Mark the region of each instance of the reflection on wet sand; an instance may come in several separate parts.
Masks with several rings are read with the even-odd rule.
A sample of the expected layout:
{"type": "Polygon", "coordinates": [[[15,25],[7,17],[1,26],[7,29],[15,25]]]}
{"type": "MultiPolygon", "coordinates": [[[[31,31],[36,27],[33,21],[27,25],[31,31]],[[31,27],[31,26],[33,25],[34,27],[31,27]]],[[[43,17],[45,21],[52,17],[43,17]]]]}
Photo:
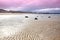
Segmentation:
{"type": "MultiPolygon", "coordinates": [[[[0,22],[2,22],[3,25],[1,26],[0,27],[4,30],[3,32],[1,31],[1,29],[0,29],[0,32],[2,32],[0,35],[5,36],[1,38],[1,36],[0,36],[0,40],[60,40],[60,18],[59,18],[59,15],[58,16],[57,15],[41,15],[41,14],[36,14],[36,15],[34,14],[32,15],[32,14],[25,14],[25,15],[24,14],[23,15],[14,15],[8,18],[5,18],[3,17],[3,19],[0,20],[0,22]],[[5,33],[2,35],[2,33],[5,33]],[[28,15],[26,16],[26,15],[28,15]],[[42,17],[42,16],[44,16],[42,17]],[[37,16],[38,16],[38,17],[37,16]],[[4,19],[4,20],[3,20],[4,19]],[[3,26],[4,26],[4,27],[3,26]],[[7,34],[8,34],[8,35],[7,34]],[[11,35],[10,35],[11,34],[11,35]],[[7,35],[7,36],[6,35],[7,35]]],[[[0,24],[1,25],[1,24],[0,24]]]]}

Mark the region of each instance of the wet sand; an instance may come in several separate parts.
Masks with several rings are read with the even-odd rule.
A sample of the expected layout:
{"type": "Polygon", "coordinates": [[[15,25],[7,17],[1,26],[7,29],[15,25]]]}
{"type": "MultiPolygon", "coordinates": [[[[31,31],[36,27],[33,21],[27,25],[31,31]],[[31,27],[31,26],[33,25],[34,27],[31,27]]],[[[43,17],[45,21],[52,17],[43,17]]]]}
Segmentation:
{"type": "MultiPolygon", "coordinates": [[[[59,16],[55,15],[54,16],[48,15],[47,16],[46,15],[40,15],[40,14],[35,15],[34,13],[33,15],[30,14],[30,15],[29,14],[26,14],[22,16],[13,16],[13,17],[4,18],[6,20],[3,23],[5,22],[6,23],[7,21],[8,20],[8,24],[5,25],[4,26],[10,26],[10,27],[13,27],[12,30],[13,30],[12,35],[9,35],[6,37],[6,35],[4,37],[0,38],[0,40],[60,40],[60,19],[59,16]],[[17,32],[15,32],[15,34],[13,34],[14,33],[14,30],[17,30],[17,32]],[[38,15],[37,19],[38,18],[38,20],[35,20],[36,17],[38,15]],[[28,18],[25,18],[26,15],[28,15],[28,18]],[[10,22],[13,24],[13,26],[11,26],[10,22]],[[13,18],[14,19],[13,21],[15,22],[11,22],[13,18]],[[48,16],[51,16],[51,18],[48,18],[48,16]],[[16,25],[16,29],[14,29],[16,25]],[[19,19],[20,17],[21,19],[19,19]],[[10,19],[11,21],[9,21],[10,19]],[[17,24],[15,24],[16,22],[17,24]],[[18,25],[20,26],[18,27],[18,25]],[[21,27],[23,27],[22,29],[21,27]],[[9,20],[8,19],[9,18],[9,20]],[[20,25],[20,24],[22,24],[20,25]],[[23,25],[25,25],[23,26],[23,25]],[[20,30],[22,30],[20,31],[20,30]],[[19,18],[18,17],[19,17],[19,18]],[[41,17],[42,17],[42,18],[41,17]],[[14,19],[15,18],[15,19],[14,19]],[[17,18],[18,18],[18,19],[17,18]],[[17,20],[16,19],[17,19],[17,20]],[[15,20],[15,21],[14,21],[15,20]],[[20,22],[19,22],[20,21],[20,22]],[[8,24],[9,24],[9,25],[8,24]],[[21,26],[22,25],[22,26],[21,26]],[[13,27],[14,26],[14,27],[13,27]],[[13,29],[14,29],[14,30],[13,29]],[[17,30],[18,29],[18,30],[17,30]]],[[[9,28],[9,29],[11,29],[11,28],[9,28]]],[[[1,20],[0,20],[1,21],[1,20]]],[[[8,28],[8,27],[7,27],[8,28]]],[[[8,29],[7,29],[8,30],[8,29]]],[[[10,31],[10,30],[9,30],[10,31]]],[[[0,37],[1,37],[1,36],[0,37]]]]}

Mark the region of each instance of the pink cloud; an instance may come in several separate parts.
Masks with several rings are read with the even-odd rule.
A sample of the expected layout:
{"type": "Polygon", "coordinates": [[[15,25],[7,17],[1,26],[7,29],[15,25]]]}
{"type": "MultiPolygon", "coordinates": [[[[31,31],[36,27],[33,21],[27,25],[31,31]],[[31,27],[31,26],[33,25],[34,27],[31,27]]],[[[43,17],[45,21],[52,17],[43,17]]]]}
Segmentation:
{"type": "Polygon", "coordinates": [[[37,7],[35,8],[40,7],[40,8],[49,7],[60,7],[60,0],[0,0],[0,8],[4,8],[7,7],[5,8],[14,7],[23,7],[28,8],[33,7],[31,8],[37,7]]]}

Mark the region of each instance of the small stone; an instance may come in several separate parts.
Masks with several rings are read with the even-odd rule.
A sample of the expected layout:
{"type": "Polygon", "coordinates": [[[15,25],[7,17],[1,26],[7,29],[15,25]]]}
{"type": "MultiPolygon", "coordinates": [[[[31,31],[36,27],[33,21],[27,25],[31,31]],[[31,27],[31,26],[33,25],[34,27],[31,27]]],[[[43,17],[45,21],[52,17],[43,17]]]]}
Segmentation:
{"type": "Polygon", "coordinates": [[[38,16],[37,15],[37,17],[38,17],[38,16]]]}
{"type": "Polygon", "coordinates": [[[38,20],[38,18],[35,18],[35,20],[38,20]]]}
{"type": "Polygon", "coordinates": [[[28,16],[25,16],[25,18],[28,18],[28,16]]]}
{"type": "Polygon", "coordinates": [[[51,18],[51,16],[48,16],[48,18],[51,18]]]}

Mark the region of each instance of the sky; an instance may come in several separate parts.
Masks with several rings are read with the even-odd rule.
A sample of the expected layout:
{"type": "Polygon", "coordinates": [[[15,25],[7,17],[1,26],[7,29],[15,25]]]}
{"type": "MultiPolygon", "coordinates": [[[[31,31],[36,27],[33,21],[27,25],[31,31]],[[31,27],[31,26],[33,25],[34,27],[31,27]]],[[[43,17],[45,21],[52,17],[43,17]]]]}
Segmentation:
{"type": "Polygon", "coordinates": [[[16,10],[26,10],[27,11],[28,10],[29,11],[37,9],[50,8],[60,8],[60,0],[0,0],[0,9],[3,8],[4,9],[8,9],[6,10],[10,9],[13,10],[11,9],[16,10]]]}

